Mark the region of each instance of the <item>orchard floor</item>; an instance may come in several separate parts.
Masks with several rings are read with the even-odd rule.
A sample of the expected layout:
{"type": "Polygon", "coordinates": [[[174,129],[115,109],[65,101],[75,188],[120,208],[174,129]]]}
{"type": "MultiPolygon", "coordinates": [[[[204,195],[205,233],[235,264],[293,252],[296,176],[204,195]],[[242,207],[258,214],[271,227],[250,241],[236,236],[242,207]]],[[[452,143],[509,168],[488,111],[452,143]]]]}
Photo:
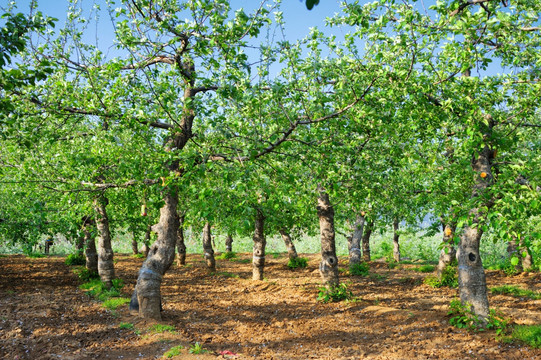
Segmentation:
{"type": "MultiPolygon", "coordinates": [[[[126,304],[115,311],[106,310],[99,302],[91,300],[83,291],[78,289],[79,281],[61,257],[30,259],[23,256],[0,256],[0,359],[157,359],[173,346],[183,345],[184,349],[173,359],[215,359],[219,358],[258,359],[541,359],[541,351],[517,344],[504,344],[496,341],[492,332],[470,333],[450,326],[446,315],[449,301],[458,294],[454,289],[433,289],[423,284],[422,279],[427,275],[411,270],[416,265],[402,265],[391,270],[385,263],[372,262],[370,277],[341,277],[358,301],[324,304],[316,301],[320,280],[318,272],[318,255],[303,255],[309,258],[309,268],[293,271],[286,267],[287,257],[267,255],[266,280],[254,282],[251,278],[250,254],[241,254],[236,261],[218,260],[218,273],[208,274],[201,255],[189,255],[185,267],[173,266],[164,278],[162,324],[175,326],[176,332],[151,333],[148,329],[154,324],[130,315],[126,304]],[[209,353],[201,355],[188,354],[188,349],[198,341],[209,353]],[[120,323],[133,323],[134,329],[122,329],[120,323]]],[[[541,324],[541,301],[501,295],[490,295],[490,303],[520,324],[541,324]]],[[[541,275],[537,273],[507,278],[500,272],[490,271],[486,273],[489,286],[512,284],[535,290],[541,290],[541,275]]],[[[134,286],[138,269],[143,260],[117,254],[116,271],[126,284],[123,291],[128,298],[134,286]]],[[[340,267],[346,268],[344,260],[340,267]]]]}

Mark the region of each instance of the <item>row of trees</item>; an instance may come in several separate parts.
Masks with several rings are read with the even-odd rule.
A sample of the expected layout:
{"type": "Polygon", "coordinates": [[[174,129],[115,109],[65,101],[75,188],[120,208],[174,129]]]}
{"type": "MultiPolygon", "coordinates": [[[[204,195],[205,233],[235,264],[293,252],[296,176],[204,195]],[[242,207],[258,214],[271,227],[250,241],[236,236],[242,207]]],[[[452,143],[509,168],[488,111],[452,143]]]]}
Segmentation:
{"type": "MultiPolygon", "coordinates": [[[[160,287],[163,276],[174,260],[176,245],[182,254],[181,223],[204,229],[209,240],[211,223],[229,234],[254,234],[254,280],[263,278],[266,233],[316,232],[315,219],[319,218],[322,257],[320,269],[324,282],[331,286],[339,284],[334,227],[351,228],[350,263],[360,262],[361,234],[371,232],[376,224],[393,224],[397,234],[400,222],[414,224],[430,213],[441,217],[449,247],[458,244],[460,298],[482,319],[488,317],[489,307],[479,245],[484,233],[491,228],[503,239],[528,247],[540,243],[533,224],[539,217],[539,72],[539,3],[523,0],[510,4],[490,0],[477,2],[439,1],[426,10],[422,4],[383,0],[364,5],[344,1],[342,12],[329,19],[327,32],[342,29],[343,39],[313,28],[307,37],[294,42],[285,40],[279,2],[265,1],[248,13],[241,9],[234,11],[226,0],[177,1],[127,0],[86,17],[76,1],[69,7],[66,25],[55,33],[52,21],[34,12],[28,18],[8,8],[0,44],[7,54],[2,63],[2,143],[0,171],[2,175],[1,239],[30,244],[42,234],[62,233],[74,239],[84,236],[91,242],[89,223],[97,223],[99,271],[106,284],[114,277],[109,223],[143,237],[150,227],[158,235],[140,271],[131,306],[144,317],[160,318],[160,287]],[[107,51],[87,42],[89,24],[100,19],[106,11],[115,30],[114,58],[107,51]]],[[[205,256],[212,263],[213,249],[206,244],[205,256]]],[[[395,254],[399,257],[398,234],[395,254]]]]}

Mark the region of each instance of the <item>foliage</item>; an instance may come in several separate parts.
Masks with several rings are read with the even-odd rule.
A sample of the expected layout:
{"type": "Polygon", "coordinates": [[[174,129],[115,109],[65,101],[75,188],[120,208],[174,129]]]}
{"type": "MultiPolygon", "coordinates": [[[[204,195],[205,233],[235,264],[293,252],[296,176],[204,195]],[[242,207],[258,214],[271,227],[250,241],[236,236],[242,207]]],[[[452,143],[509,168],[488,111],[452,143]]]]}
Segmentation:
{"type": "Polygon", "coordinates": [[[541,325],[515,325],[512,329],[511,334],[502,338],[503,342],[508,342],[517,341],[526,344],[531,347],[536,348],[541,348],[541,325]]]}
{"type": "Polygon", "coordinates": [[[225,260],[230,260],[236,258],[237,256],[235,252],[224,252],[217,256],[216,259],[225,260]]]}
{"type": "Polygon", "coordinates": [[[24,254],[29,258],[42,258],[47,257],[45,256],[47,255],[36,252],[29,252],[24,254]]]}
{"type": "Polygon", "coordinates": [[[99,274],[96,272],[92,272],[88,269],[85,267],[81,267],[73,270],[73,271],[78,277],[81,281],[85,282],[89,282],[89,281],[98,279],[99,281],[99,274]]]}
{"type": "Polygon", "coordinates": [[[81,265],[85,265],[86,263],[86,259],[84,255],[80,254],[70,254],[66,257],[65,264],[69,266],[81,265]]]}
{"type": "Polygon", "coordinates": [[[130,298],[117,297],[113,297],[104,301],[103,304],[104,307],[110,310],[116,310],[117,308],[130,302],[130,298]]]}
{"type": "Polygon", "coordinates": [[[412,269],[414,271],[425,273],[429,273],[434,271],[435,270],[435,266],[426,264],[412,269]]]}
{"type": "Polygon", "coordinates": [[[142,253],[138,253],[136,254],[132,254],[132,257],[137,258],[143,258],[146,256],[142,253]]]}
{"type": "Polygon", "coordinates": [[[304,268],[306,268],[308,264],[308,262],[307,258],[300,257],[296,257],[296,258],[289,259],[287,266],[291,269],[304,268]]]}
{"type": "Polygon", "coordinates": [[[113,285],[111,289],[107,289],[101,280],[95,279],[83,284],[79,286],[80,289],[85,290],[88,295],[97,299],[101,301],[105,301],[111,298],[116,297],[120,297],[121,293],[120,291],[124,285],[122,279],[113,279],[113,285]]]}
{"type": "Polygon", "coordinates": [[[430,286],[436,288],[443,287],[458,288],[458,281],[457,268],[456,264],[452,265],[447,265],[442,272],[441,279],[434,275],[429,275],[424,279],[424,283],[430,286]]]}
{"type": "Polygon", "coordinates": [[[184,349],[184,346],[180,345],[178,345],[171,348],[163,354],[163,358],[171,358],[175,356],[177,356],[181,354],[181,350],[184,349]]]}
{"type": "Polygon", "coordinates": [[[475,331],[492,330],[496,331],[496,335],[503,335],[507,329],[509,323],[509,319],[506,319],[501,312],[494,309],[490,309],[489,316],[485,325],[473,311],[470,304],[463,305],[459,299],[455,299],[450,302],[449,307],[448,316],[450,316],[449,323],[458,328],[462,328],[475,331]]]}
{"type": "Polygon", "coordinates": [[[188,350],[190,354],[201,354],[206,353],[209,351],[205,349],[204,349],[202,345],[198,342],[196,342],[196,343],[190,346],[189,350],[188,350]]]}
{"type": "Polygon", "coordinates": [[[122,322],[119,324],[119,328],[121,329],[132,330],[134,329],[134,324],[132,323],[128,323],[122,322]]]}
{"type": "Polygon", "coordinates": [[[167,332],[174,333],[176,333],[176,329],[175,327],[171,325],[161,324],[155,324],[148,328],[148,330],[149,332],[155,334],[167,332]]]}
{"type": "Polygon", "coordinates": [[[320,287],[318,295],[317,300],[324,303],[333,302],[339,302],[345,300],[349,300],[353,298],[352,292],[350,291],[345,283],[340,283],[340,284],[327,287],[320,287]]]}
{"type": "Polygon", "coordinates": [[[518,297],[526,297],[535,300],[541,299],[541,293],[527,289],[523,289],[513,285],[503,285],[501,286],[497,286],[490,289],[493,295],[494,294],[510,295],[518,297]]]}
{"type": "Polygon", "coordinates": [[[368,264],[364,262],[360,262],[362,263],[350,265],[349,269],[349,273],[352,275],[357,276],[368,276],[369,274],[370,268],[369,264],[368,264]]]}

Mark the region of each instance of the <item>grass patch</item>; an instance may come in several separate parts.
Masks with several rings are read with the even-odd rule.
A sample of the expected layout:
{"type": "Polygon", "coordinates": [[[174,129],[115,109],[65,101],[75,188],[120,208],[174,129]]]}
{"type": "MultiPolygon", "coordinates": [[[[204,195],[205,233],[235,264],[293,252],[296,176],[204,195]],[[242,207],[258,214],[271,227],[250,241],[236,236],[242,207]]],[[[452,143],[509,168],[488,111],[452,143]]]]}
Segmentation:
{"type": "Polygon", "coordinates": [[[272,259],[277,259],[281,257],[281,253],[277,252],[272,252],[268,253],[270,255],[274,258],[272,259]]]}
{"type": "Polygon", "coordinates": [[[429,275],[424,279],[424,283],[434,288],[447,287],[454,288],[458,288],[458,282],[457,265],[449,265],[443,270],[442,274],[441,279],[434,275],[429,275]]]}
{"type": "Polygon", "coordinates": [[[318,295],[317,300],[324,303],[333,302],[337,302],[345,300],[352,300],[353,296],[352,292],[348,289],[346,284],[342,283],[334,286],[326,287],[320,287],[318,295]]]}
{"type": "Polygon", "coordinates": [[[349,267],[349,272],[351,275],[358,276],[368,276],[370,268],[368,264],[364,262],[362,262],[358,264],[354,264],[349,267]]]}
{"type": "Polygon", "coordinates": [[[99,279],[99,274],[96,272],[92,272],[85,267],[80,267],[73,270],[73,272],[78,276],[81,281],[86,282],[90,282],[88,281],[99,279]]]}
{"type": "Polygon", "coordinates": [[[137,253],[139,254],[132,254],[132,257],[135,258],[143,258],[146,256],[142,253],[137,253]]]}
{"type": "Polygon", "coordinates": [[[36,252],[28,252],[30,253],[26,253],[26,257],[31,258],[42,258],[46,257],[46,255],[36,252]]]}
{"type": "Polygon", "coordinates": [[[537,300],[541,299],[541,293],[526,289],[519,288],[518,286],[510,285],[503,285],[501,286],[497,286],[490,289],[493,295],[494,294],[509,295],[517,297],[527,297],[533,300],[537,300]]]}
{"type": "Polygon", "coordinates": [[[250,259],[233,259],[230,261],[234,261],[236,262],[245,264],[250,263],[251,263],[252,260],[250,259]]]}
{"type": "Polygon", "coordinates": [[[227,272],[215,272],[214,275],[227,277],[230,278],[239,278],[239,276],[240,275],[227,272]]]}
{"type": "Polygon", "coordinates": [[[290,259],[289,260],[287,265],[290,269],[305,268],[307,267],[308,262],[307,258],[297,257],[296,258],[290,259]]]}
{"type": "Polygon", "coordinates": [[[123,323],[123,322],[119,324],[119,329],[132,330],[134,329],[134,324],[130,323],[123,323]]]}
{"type": "Polygon", "coordinates": [[[203,348],[203,346],[198,342],[196,342],[196,343],[190,346],[189,353],[192,354],[199,354],[208,353],[209,351],[203,348]]]}
{"type": "Polygon", "coordinates": [[[516,325],[513,329],[510,335],[503,338],[503,342],[508,342],[517,341],[525,344],[531,347],[536,348],[541,348],[541,325],[516,325]]]}
{"type": "Polygon", "coordinates": [[[106,300],[103,302],[103,306],[108,309],[111,310],[116,310],[117,308],[130,302],[131,298],[115,297],[106,300]]]}
{"type": "Polygon", "coordinates": [[[171,348],[163,354],[162,358],[172,358],[172,357],[181,355],[181,350],[185,348],[181,345],[179,345],[171,348]]]}
{"type": "Polygon", "coordinates": [[[235,252],[223,252],[225,253],[221,253],[218,257],[217,255],[216,259],[225,260],[230,260],[236,258],[237,256],[235,252]]]}
{"type": "Polygon", "coordinates": [[[449,321],[450,324],[458,328],[463,328],[472,331],[494,330],[498,336],[505,334],[510,319],[506,319],[500,311],[494,309],[490,309],[486,325],[483,326],[478,316],[473,311],[470,304],[463,305],[459,299],[450,301],[448,315],[451,317],[449,321]]]}
{"type": "Polygon", "coordinates": [[[69,254],[66,258],[65,263],[66,265],[71,266],[76,266],[85,265],[86,263],[86,259],[84,255],[82,254],[69,254]]]}
{"type": "Polygon", "coordinates": [[[424,273],[429,273],[434,271],[435,270],[435,266],[431,265],[424,265],[414,268],[411,269],[414,271],[424,273]]]}
{"type": "Polygon", "coordinates": [[[90,281],[79,286],[80,289],[85,290],[88,295],[97,299],[101,301],[105,301],[110,298],[117,297],[121,296],[120,290],[123,286],[123,281],[120,279],[113,279],[113,287],[110,289],[106,289],[103,283],[99,279],[95,279],[90,281]]]}
{"type": "Polygon", "coordinates": [[[155,324],[148,329],[149,332],[153,334],[157,334],[162,333],[169,332],[173,334],[177,333],[176,332],[176,328],[175,327],[171,325],[159,324],[155,324]]]}

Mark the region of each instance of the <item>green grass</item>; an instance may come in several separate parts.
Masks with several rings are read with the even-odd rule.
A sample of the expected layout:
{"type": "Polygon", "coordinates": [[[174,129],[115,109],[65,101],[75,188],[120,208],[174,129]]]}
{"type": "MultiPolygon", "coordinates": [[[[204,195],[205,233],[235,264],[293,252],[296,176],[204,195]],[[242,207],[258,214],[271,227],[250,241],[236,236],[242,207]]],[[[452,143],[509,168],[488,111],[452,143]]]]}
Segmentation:
{"type": "Polygon", "coordinates": [[[108,309],[111,310],[116,310],[117,308],[130,302],[130,298],[119,297],[116,297],[105,300],[103,303],[103,306],[108,309]]]}
{"type": "Polygon", "coordinates": [[[510,285],[503,285],[501,286],[497,286],[490,289],[493,295],[494,294],[511,295],[517,297],[527,297],[533,300],[537,300],[541,299],[541,293],[526,289],[519,288],[518,286],[510,285]]]}
{"type": "Polygon", "coordinates": [[[333,302],[339,302],[345,300],[352,300],[353,296],[352,292],[348,289],[347,284],[341,283],[335,286],[325,287],[320,287],[318,295],[317,300],[324,303],[333,302]]]}
{"type": "Polygon", "coordinates": [[[350,274],[356,276],[368,276],[370,268],[368,264],[364,262],[360,262],[362,263],[350,265],[349,272],[350,274]]]}
{"type": "Polygon", "coordinates": [[[215,272],[214,275],[227,277],[230,278],[239,278],[239,276],[240,275],[227,272],[215,272]]]}
{"type": "Polygon", "coordinates": [[[449,265],[443,270],[441,278],[440,280],[436,275],[429,275],[424,279],[424,283],[434,288],[444,287],[457,288],[458,286],[458,280],[457,267],[453,265],[449,266],[449,265]]]}
{"type": "Polygon", "coordinates": [[[250,259],[234,259],[230,261],[234,261],[236,262],[245,264],[250,263],[253,261],[250,259]]]}
{"type": "Polygon", "coordinates": [[[160,324],[156,324],[147,329],[149,332],[153,334],[166,333],[164,332],[176,333],[176,329],[175,327],[171,325],[160,324]]]}
{"type": "Polygon", "coordinates": [[[36,252],[28,252],[30,253],[24,254],[29,258],[42,258],[47,257],[45,256],[47,255],[36,252]]]}
{"type": "Polygon", "coordinates": [[[179,345],[171,348],[166,352],[163,354],[163,358],[172,358],[172,357],[181,355],[181,350],[185,348],[183,347],[185,346],[179,345]]]}
{"type": "Polygon", "coordinates": [[[525,344],[531,347],[536,348],[541,348],[541,325],[518,325],[514,326],[510,335],[503,338],[504,342],[508,342],[517,341],[525,344]]]}
{"type": "Polygon", "coordinates": [[[190,346],[189,353],[192,354],[199,354],[208,353],[208,350],[204,349],[200,343],[198,342],[196,342],[196,343],[190,346]]]}
{"type": "Polygon", "coordinates": [[[85,265],[86,263],[86,259],[84,255],[80,254],[70,254],[66,257],[65,264],[69,266],[81,265],[85,265]]]}
{"type": "Polygon", "coordinates": [[[287,265],[290,269],[305,268],[307,267],[308,261],[306,258],[298,257],[296,258],[290,259],[287,265]]]}
{"type": "Polygon", "coordinates": [[[142,253],[137,253],[139,254],[132,254],[132,257],[137,258],[143,258],[146,256],[142,253]]]}
{"type": "Polygon", "coordinates": [[[217,256],[216,259],[223,260],[230,260],[236,258],[237,256],[235,252],[224,252],[217,256]]]}
{"type": "Polygon", "coordinates": [[[101,301],[105,301],[111,298],[116,297],[120,297],[121,295],[120,289],[123,287],[123,281],[120,279],[113,279],[113,287],[110,289],[106,289],[103,283],[99,279],[95,279],[90,281],[79,286],[80,289],[85,290],[88,295],[97,299],[101,301]]]}
{"type": "Polygon", "coordinates": [[[125,323],[123,322],[119,324],[119,329],[132,330],[134,329],[134,324],[130,323],[125,323]]]}
{"type": "Polygon", "coordinates": [[[81,281],[86,282],[90,282],[88,281],[99,279],[99,275],[96,271],[96,273],[90,271],[85,267],[78,267],[73,270],[74,273],[78,276],[81,281]]]}
{"type": "Polygon", "coordinates": [[[414,268],[411,269],[414,271],[415,271],[423,273],[429,273],[434,271],[435,270],[435,266],[431,265],[424,265],[414,268]]]}

